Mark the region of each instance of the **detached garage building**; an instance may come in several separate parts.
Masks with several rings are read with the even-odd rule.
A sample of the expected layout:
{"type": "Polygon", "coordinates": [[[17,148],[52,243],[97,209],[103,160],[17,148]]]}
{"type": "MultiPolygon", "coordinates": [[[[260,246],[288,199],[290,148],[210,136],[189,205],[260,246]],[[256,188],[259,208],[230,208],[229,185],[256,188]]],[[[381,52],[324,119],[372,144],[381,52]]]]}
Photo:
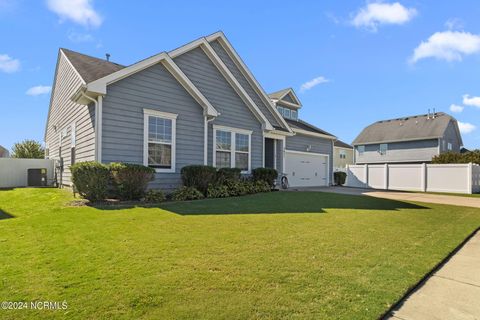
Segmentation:
{"type": "Polygon", "coordinates": [[[333,135],[309,123],[299,119],[299,110],[302,106],[292,88],[288,88],[269,95],[272,100],[275,104],[279,112],[285,119],[294,134],[286,137],[282,170],[287,176],[291,187],[326,186],[330,185],[333,180],[333,146],[334,142],[337,138],[333,135]]]}

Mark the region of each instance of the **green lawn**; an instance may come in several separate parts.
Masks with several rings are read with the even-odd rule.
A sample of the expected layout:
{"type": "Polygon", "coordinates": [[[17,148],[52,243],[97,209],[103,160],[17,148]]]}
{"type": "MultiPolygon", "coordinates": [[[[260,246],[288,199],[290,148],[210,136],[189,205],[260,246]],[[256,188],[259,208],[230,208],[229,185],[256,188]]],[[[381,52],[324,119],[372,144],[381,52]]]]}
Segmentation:
{"type": "Polygon", "coordinates": [[[0,319],[303,319],[374,319],[380,315],[408,289],[480,225],[480,211],[476,209],[427,204],[416,204],[366,197],[307,192],[281,192],[226,199],[164,204],[161,208],[149,207],[119,208],[65,207],[71,196],[66,191],[51,189],[17,189],[0,192],[0,301],[67,301],[67,311],[0,310],[0,319]]]}

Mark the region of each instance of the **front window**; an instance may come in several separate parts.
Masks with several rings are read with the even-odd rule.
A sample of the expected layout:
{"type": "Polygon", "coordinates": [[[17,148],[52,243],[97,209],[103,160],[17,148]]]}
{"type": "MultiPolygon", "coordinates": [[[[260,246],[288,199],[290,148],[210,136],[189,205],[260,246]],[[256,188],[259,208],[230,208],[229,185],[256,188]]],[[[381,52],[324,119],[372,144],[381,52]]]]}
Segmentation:
{"type": "Polygon", "coordinates": [[[242,170],[242,172],[250,172],[250,139],[251,133],[242,131],[237,133],[240,129],[221,128],[223,129],[215,129],[215,150],[214,154],[215,158],[214,163],[217,168],[238,168],[242,170]]]}
{"type": "Polygon", "coordinates": [[[216,168],[231,168],[231,152],[232,151],[231,144],[231,132],[223,131],[216,131],[216,168]]]}
{"type": "Polygon", "coordinates": [[[380,144],[379,151],[381,155],[385,155],[386,154],[388,149],[388,145],[386,144],[380,144]]]}
{"type": "Polygon", "coordinates": [[[277,107],[278,112],[283,116],[284,116],[284,108],[282,107],[277,107]]]}
{"type": "Polygon", "coordinates": [[[346,157],[346,152],[344,150],[340,150],[339,154],[340,158],[341,159],[345,159],[346,157]]]}
{"type": "Polygon", "coordinates": [[[361,145],[363,146],[358,146],[357,148],[359,155],[363,155],[365,151],[365,146],[361,145]]]}
{"type": "Polygon", "coordinates": [[[291,110],[286,108],[284,110],[284,114],[285,118],[289,118],[287,119],[291,118],[291,110]]]}
{"type": "Polygon", "coordinates": [[[452,144],[450,143],[448,143],[447,147],[449,151],[452,151],[453,147],[452,149],[452,144]]]}
{"type": "Polygon", "coordinates": [[[163,113],[152,110],[149,112],[145,109],[146,141],[146,162],[144,159],[144,164],[155,169],[159,172],[174,172],[175,168],[174,169],[175,127],[176,115],[163,113]]]}

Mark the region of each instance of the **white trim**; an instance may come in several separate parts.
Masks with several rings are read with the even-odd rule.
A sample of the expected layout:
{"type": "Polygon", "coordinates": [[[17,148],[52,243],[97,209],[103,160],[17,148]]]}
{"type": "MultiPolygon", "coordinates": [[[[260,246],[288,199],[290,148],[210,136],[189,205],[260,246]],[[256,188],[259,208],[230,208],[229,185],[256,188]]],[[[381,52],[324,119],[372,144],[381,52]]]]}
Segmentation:
{"type": "Polygon", "coordinates": [[[279,114],[271,100],[240,57],[228,40],[224,34],[220,31],[206,37],[206,41],[210,42],[218,39],[220,44],[233,61],[252,87],[257,93],[266,105],[270,110],[277,121],[284,125],[285,128],[291,132],[291,128],[290,127],[280,114],[279,114]]]}
{"type": "Polygon", "coordinates": [[[275,139],[273,140],[274,146],[274,162],[273,160],[274,166],[275,171],[277,168],[277,139],[275,139]]]}
{"type": "Polygon", "coordinates": [[[298,105],[288,102],[289,101],[279,100],[275,99],[275,103],[278,107],[278,105],[282,106],[282,105],[286,107],[292,108],[296,110],[300,109],[301,107],[302,106],[298,105]]]}
{"type": "Polygon", "coordinates": [[[293,104],[289,102],[282,99],[289,94],[292,94],[293,98],[297,103],[292,105],[294,105],[298,107],[296,108],[300,108],[302,105],[300,101],[292,88],[291,87],[286,89],[285,93],[278,98],[277,98],[274,100],[285,102],[291,104],[293,104]]]}
{"type": "Polygon", "coordinates": [[[250,135],[254,132],[252,130],[242,129],[233,127],[218,125],[214,124],[213,127],[216,130],[226,131],[230,132],[234,132],[242,134],[250,135]]]}
{"type": "Polygon", "coordinates": [[[171,113],[167,112],[164,112],[152,109],[144,108],[143,110],[144,114],[148,114],[148,115],[160,117],[168,119],[176,119],[178,118],[178,114],[171,113]]]}
{"type": "Polygon", "coordinates": [[[178,114],[169,113],[151,109],[144,108],[144,141],[143,160],[143,164],[148,167],[148,117],[151,116],[158,117],[166,119],[170,119],[172,122],[172,130],[171,153],[171,168],[167,169],[163,168],[155,168],[155,171],[159,173],[175,173],[176,161],[176,122],[178,114]]]}
{"type": "Polygon", "coordinates": [[[103,137],[102,139],[103,131],[103,96],[99,95],[97,99],[98,101],[98,116],[96,113],[96,117],[98,117],[98,138],[97,142],[98,146],[98,152],[97,161],[101,163],[102,161],[102,151],[103,153],[102,147],[103,137]]]}
{"type": "Polygon", "coordinates": [[[219,114],[210,103],[166,53],[164,52],[156,55],[136,63],[130,66],[87,84],[87,91],[103,95],[107,93],[107,85],[111,84],[154,65],[158,63],[161,63],[203,108],[206,113],[211,116],[216,116],[219,114]]]}
{"type": "MultiPolygon", "coordinates": [[[[251,141],[251,136],[253,131],[249,130],[241,129],[230,127],[215,125],[213,125],[212,144],[212,166],[216,168],[216,154],[217,150],[216,145],[216,135],[217,131],[231,132],[230,139],[230,167],[235,169],[236,145],[236,134],[248,135],[248,144],[249,148],[248,155],[248,169],[245,171],[241,171],[241,173],[246,174],[251,174],[251,158],[252,154],[251,141]]],[[[224,152],[228,152],[225,149],[224,152]]],[[[240,153],[245,153],[244,151],[240,153]]]]}
{"type": "Polygon", "coordinates": [[[301,129],[293,128],[293,131],[296,133],[310,136],[323,138],[333,140],[337,140],[337,137],[324,134],[318,133],[313,132],[301,129]]]}
{"type": "MultiPolygon", "coordinates": [[[[293,150],[289,150],[285,149],[285,156],[286,154],[287,153],[292,153],[297,154],[308,155],[325,156],[327,159],[326,163],[327,165],[327,170],[326,174],[327,184],[325,185],[329,186],[331,182],[330,171],[330,155],[321,153],[309,152],[297,151],[293,150]]],[[[285,167],[284,165],[283,170],[285,172],[286,172],[285,167]]],[[[284,157],[284,158],[285,159],[287,157],[284,157]]],[[[285,165],[285,160],[284,163],[285,165]]]]}

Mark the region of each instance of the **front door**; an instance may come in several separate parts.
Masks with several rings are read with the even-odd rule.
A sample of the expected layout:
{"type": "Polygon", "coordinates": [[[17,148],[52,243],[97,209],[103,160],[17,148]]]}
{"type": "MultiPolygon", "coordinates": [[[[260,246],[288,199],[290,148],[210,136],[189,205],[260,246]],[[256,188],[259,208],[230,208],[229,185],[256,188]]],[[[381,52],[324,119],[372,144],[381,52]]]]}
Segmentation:
{"type": "Polygon", "coordinates": [[[268,168],[274,168],[275,154],[275,148],[274,143],[275,143],[274,139],[266,138],[265,139],[265,167],[268,168]]]}

